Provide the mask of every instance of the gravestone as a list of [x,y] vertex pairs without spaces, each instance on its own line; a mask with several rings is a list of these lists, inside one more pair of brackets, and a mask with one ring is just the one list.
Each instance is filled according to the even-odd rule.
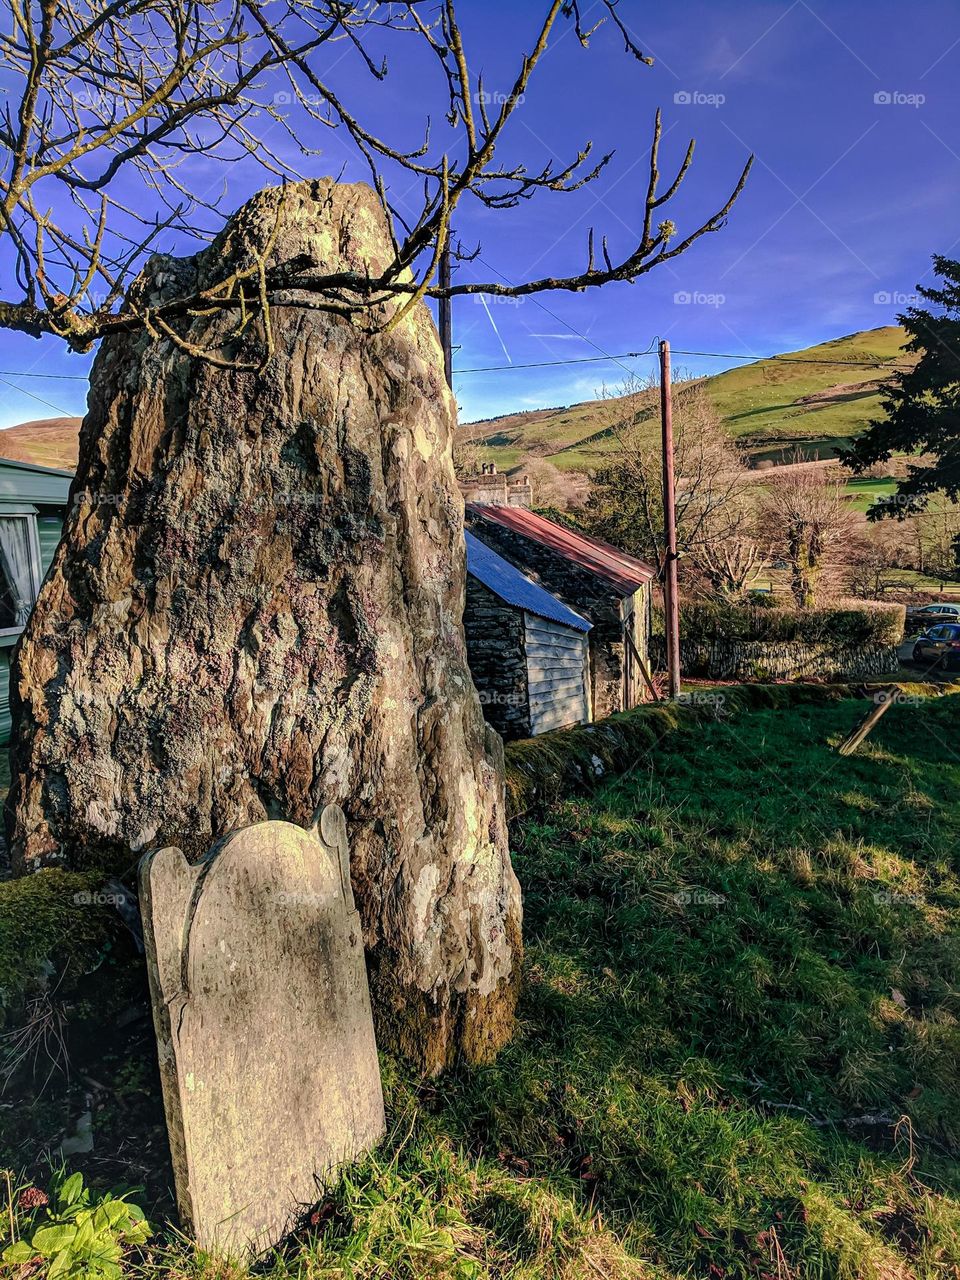
[[319,1188],[337,1165],[367,1151],[384,1133],[384,1113],[359,917],[353,902],[345,818],[338,805],[323,810],[316,835],[284,821],[263,822],[223,838],[198,865],[190,865],[176,847],[148,854],[140,868],[141,905],[165,1107],[181,1220],[201,1247],[256,1252],[278,1242],[320,1194]]

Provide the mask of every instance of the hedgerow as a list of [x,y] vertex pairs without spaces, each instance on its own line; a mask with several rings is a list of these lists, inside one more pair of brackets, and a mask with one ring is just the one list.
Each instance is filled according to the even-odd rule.
[[[692,640],[715,641],[829,643],[841,646],[870,645],[895,646],[902,642],[905,623],[904,605],[881,602],[841,601],[832,606],[806,610],[704,601],[682,605],[680,613],[681,637]],[[653,624],[654,634],[663,634],[663,613],[655,610]]]

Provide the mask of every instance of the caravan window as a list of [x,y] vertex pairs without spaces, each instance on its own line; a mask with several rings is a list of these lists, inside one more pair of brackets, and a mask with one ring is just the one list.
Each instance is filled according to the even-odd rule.
[[19,631],[24,627],[37,597],[40,583],[39,552],[35,515],[31,513],[5,514],[0,515],[0,631]]

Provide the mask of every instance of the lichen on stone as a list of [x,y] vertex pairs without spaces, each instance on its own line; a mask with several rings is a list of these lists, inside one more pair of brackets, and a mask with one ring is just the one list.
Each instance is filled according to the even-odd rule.
[[[227,832],[270,817],[309,827],[324,804],[340,803],[350,824],[354,880],[384,1038],[409,1021],[403,999],[415,1003],[431,1027],[420,1044],[397,1032],[415,1059],[431,1069],[457,1052],[470,999],[482,989],[484,1015],[501,1029],[470,1038],[489,1047],[507,1034],[519,947],[520,892],[509,861],[502,776],[490,756],[479,702],[467,668],[461,622],[464,586],[463,511],[451,465],[455,404],[445,381],[439,339],[425,304],[417,304],[394,330],[371,333],[347,318],[301,305],[295,285],[271,311],[273,353],[268,357],[263,318],[255,315],[238,335],[230,312],[189,317],[180,335],[189,343],[239,358],[228,370],[198,360],[167,339],[142,333],[108,337],[95,358],[75,488],[63,540],[19,649],[12,687],[14,726],[10,846],[18,870],[47,865],[125,867],[147,848],[174,844],[196,859]],[[133,298],[159,303],[222,281],[269,249],[269,267],[294,264],[299,271],[383,270],[394,252],[375,192],[323,179],[264,190],[239,211],[210,248],[188,259],[153,257],[132,289]]]

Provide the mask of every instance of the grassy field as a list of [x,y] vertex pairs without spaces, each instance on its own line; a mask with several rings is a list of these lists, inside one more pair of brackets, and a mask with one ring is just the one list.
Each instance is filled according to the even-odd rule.
[[941,584],[939,580],[921,574],[914,570],[891,570],[886,576],[897,590],[928,593],[946,601],[953,601],[960,597],[960,583],[952,582]]
[[[960,582],[941,584],[939,580],[920,573],[912,569],[890,569],[882,575],[895,597],[904,594],[915,595],[951,602],[960,597]],[[752,585],[752,589],[765,593],[772,592],[779,602],[790,601],[790,571],[786,569],[775,569],[771,567],[763,572]]]
[[896,492],[897,484],[895,479],[887,477],[880,478],[858,477],[849,479],[845,486],[845,493],[849,496],[853,509],[863,513],[878,500],[889,496]]
[[[709,691],[719,716],[704,727],[681,730],[590,799],[571,801],[516,832],[513,857],[525,892],[526,978],[517,1038],[492,1067],[418,1083],[384,1060],[391,1136],[376,1158],[350,1170],[318,1211],[314,1228],[259,1274],[277,1277],[415,1280],[582,1280],[586,1277],[899,1280],[954,1276],[960,1266],[960,864],[960,768],[955,697],[920,700],[891,709],[858,755],[844,760],[832,749],[865,711],[861,700],[725,715],[722,688]],[[247,1271],[196,1255],[183,1246],[158,1244],[129,1274],[154,1278],[233,1280]]]
[[[862,366],[762,360],[709,377],[704,383],[728,433],[754,458],[781,461],[799,447],[807,457],[834,457],[834,449],[862,429],[881,407],[877,381],[890,373],[901,356],[904,332],[895,326],[858,333],[790,354],[795,359],[805,361],[863,361]],[[601,464],[614,443],[610,428],[622,413],[615,400],[597,400],[560,408],[519,413],[461,427],[461,433],[484,444],[488,457],[504,470],[519,467],[529,457],[545,457],[563,470],[590,471]],[[656,432],[656,423],[651,416],[651,436]]]
[[52,419],[31,421],[0,431],[0,456],[30,463],[73,471],[77,467],[80,418],[63,417]]

